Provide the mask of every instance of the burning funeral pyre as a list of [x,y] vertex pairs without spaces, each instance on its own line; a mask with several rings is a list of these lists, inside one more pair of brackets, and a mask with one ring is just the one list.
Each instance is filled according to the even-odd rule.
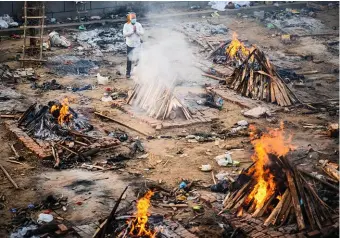
[[[154,223],[157,223],[157,221],[152,224],[149,221],[150,214],[148,210],[151,204],[150,201],[151,198],[154,194],[154,192],[150,190],[146,192],[144,196],[137,201],[136,211],[133,216],[128,216],[127,220],[115,220],[115,214],[119,204],[127,188],[125,189],[118,200],[117,200],[116,204],[108,218],[104,222],[94,235],[93,237],[97,238],[102,237],[106,237],[105,235],[111,234],[109,237],[119,237],[132,238],[137,237],[150,238],[154,238],[158,233]],[[162,221],[163,219],[159,220]]]
[[148,210],[150,206],[150,200],[154,193],[155,192],[149,191],[138,201],[137,206],[137,208],[136,217],[129,222],[130,230],[129,234],[133,237],[148,237],[152,238],[156,236],[156,232],[151,230],[148,226],[149,226],[148,222],[148,218],[150,215],[148,211]]
[[252,157],[254,163],[240,175],[235,183],[235,187],[228,193],[224,202],[224,211],[229,210],[236,213],[240,218],[245,214],[251,214],[253,217],[262,218],[264,226],[272,225],[283,226],[295,221],[299,230],[309,230],[322,229],[324,226],[333,224],[332,217],[333,210],[321,199],[318,193],[312,185],[307,180],[306,174],[301,170],[292,165],[290,161],[286,158],[287,153],[294,148],[290,143],[290,138],[286,138],[282,127],[279,129],[272,129],[260,136],[252,134],[252,143],[254,147],[254,153]]
[[23,115],[19,120],[18,125],[24,128],[27,134],[35,138],[46,140],[57,140],[64,139],[73,134],[73,132],[87,132],[93,129],[93,126],[87,122],[84,118],[80,118],[76,112],[71,108],[69,106],[69,102],[66,97],[61,103],[54,101],[49,102],[48,105],[41,105],[33,104]]
[[227,85],[234,90],[244,96],[259,100],[275,103],[281,106],[289,106],[298,102],[298,100],[294,93],[290,90],[268,59],[258,48],[254,48],[252,51],[238,68],[236,68],[231,76],[227,81]]
[[[75,166],[78,162],[90,161],[91,157],[98,153],[102,147],[107,147],[119,145],[119,140],[114,138],[103,135],[99,132],[93,130],[94,128],[85,118],[73,110],[69,105],[69,101],[66,97],[62,102],[56,101],[51,101],[46,105],[39,105],[36,103],[30,106],[18,121],[18,128],[13,130],[24,144],[29,149],[41,158],[55,158],[54,168],[63,168]],[[93,132],[98,134],[98,136],[93,136],[88,133]]]
[[293,92],[289,88],[281,77],[277,72],[274,65],[269,60],[262,51],[255,46],[249,48],[237,39],[237,35],[233,33],[233,37],[232,41],[226,43],[221,49],[225,50],[224,55],[215,57],[214,62],[228,64],[236,67],[231,76],[226,79],[227,86],[242,95],[253,99],[267,101],[267,102],[276,103],[281,106],[289,106],[299,102],[299,101]]

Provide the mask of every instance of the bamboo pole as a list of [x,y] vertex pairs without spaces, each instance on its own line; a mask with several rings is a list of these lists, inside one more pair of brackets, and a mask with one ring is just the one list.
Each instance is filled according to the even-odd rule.
[[11,177],[5,168],[0,164],[0,167],[9,181],[10,181],[15,188],[18,189],[19,187],[16,183]]
[[149,136],[147,134],[139,130],[127,125],[124,123],[114,119],[110,117],[104,115],[98,112],[94,112],[94,114],[110,120],[120,125],[132,130],[141,134],[145,136]]

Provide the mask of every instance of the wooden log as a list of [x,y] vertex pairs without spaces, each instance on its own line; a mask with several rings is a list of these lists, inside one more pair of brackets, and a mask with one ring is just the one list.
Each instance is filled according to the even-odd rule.
[[241,205],[242,206],[243,203],[246,198],[247,198],[248,194],[246,193],[241,194],[243,195],[239,200],[233,207],[234,209],[238,209]]
[[225,206],[225,205],[231,194],[231,193],[232,192],[228,191],[223,201],[223,206]]
[[141,134],[145,136],[149,136],[147,134],[139,130],[127,125],[124,123],[114,119],[110,117],[104,115],[98,112],[94,112],[95,114],[96,115],[97,115],[110,120],[120,125],[132,130]]
[[158,204],[163,207],[178,208],[187,208],[188,206],[188,204],[168,204],[160,203],[162,204]]
[[21,117],[18,115],[0,115],[0,118],[13,119],[17,119]]
[[282,219],[281,221],[280,219],[280,226],[284,225],[286,222],[287,221],[288,221],[287,223],[289,224],[292,222],[288,222],[292,220],[293,220],[295,216],[294,209],[293,205],[291,204],[289,204],[288,208],[284,214],[283,218]]
[[340,181],[340,172],[330,164],[328,163],[327,163],[322,166],[322,167],[327,174],[333,178],[338,179],[336,180]]
[[79,144],[84,146],[88,146],[90,145],[83,142],[75,140],[74,142],[77,144]]
[[303,185],[302,187],[302,183],[300,175],[298,171],[294,168],[295,181],[296,181],[297,188],[301,196],[302,203],[302,207],[303,207],[307,216],[309,223],[313,230],[316,228],[315,225],[314,221],[313,216],[308,206],[310,205],[307,201],[307,193],[306,195]]
[[51,146],[52,152],[52,154],[55,160],[54,168],[55,166],[55,168],[59,167],[60,163],[60,161],[59,157],[58,152],[54,145]]
[[277,224],[278,225],[282,225],[287,218],[288,218],[291,207],[292,207],[291,200],[292,199],[290,193],[289,195],[285,201],[284,200],[283,205],[281,209],[275,218],[272,222],[273,225]]
[[261,217],[270,205],[272,201],[277,195],[276,193],[273,193],[270,197],[264,204],[263,206],[255,210],[255,211],[252,215],[252,217]]
[[0,164],[0,167],[9,181],[10,181],[15,188],[18,189],[19,187],[16,183],[11,177],[5,168]]
[[328,206],[318,195],[313,188],[305,179],[302,175],[301,178],[304,183],[304,185],[315,199],[315,200],[318,201],[318,205],[319,203],[318,207],[321,206],[328,211],[333,211],[333,209]]
[[333,190],[339,191],[339,187],[329,183],[328,182],[321,179],[320,179],[312,174],[305,171],[301,169],[298,169],[299,172],[303,173],[303,174],[312,178],[322,183],[330,188],[335,189]]
[[14,147],[14,145],[12,144],[10,144],[10,147],[15,155],[15,156],[17,159],[21,157],[20,156]]
[[129,186],[127,186],[122,193],[115,204],[115,205],[112,210],[110,214],[107,219],[106,223],[97,231],[93,237],[96,238],[104,238],[106,234],[107,228],[111,223],[114,219],[116,212],[121,201],[125,193]]
[[273,210],[269,216],[265,221],[264,224],[265,226],[269,226],[269,224],[271,224],[274,219],[279,213],[281,210],[284,203],[290,195],[289,189],[286,189],[285,193],[283,194],[282,198]]
[[20,126],[24,120],[25,120],[27,115],[34,109],[37,103],[35,103],[31,105],[22,115],[18,120],[18,126]]
[[225,79],[212,75],[204,73],[204,74],[201,75],[207,77],[208,77],[213,79],[221,81],[225,81]]
[[306,228],[302,212],[297,191],[294,181],[294,180],[290,171],[286,171],[286,175],[289,188],[292,197],[292,201],[294,208],[298,227],[300,231],[305,229]]
[[238,203],[238,201],[242,196],[248,188],[252,182],[252,180],[251,180],[243,186],[236,194],[234,198],[233,198],[227,203],[226,208],[230,209],[237,201]]

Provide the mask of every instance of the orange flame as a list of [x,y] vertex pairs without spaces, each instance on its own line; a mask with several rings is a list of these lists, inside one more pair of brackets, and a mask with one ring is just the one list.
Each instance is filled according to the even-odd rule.
[[59,110],[58,123],[61,125],[67,122],[69,122],[72,117],[72,114],[70,114],[69,109],[69,103],[68,98],[64,98],[61,104],[61,107],[57,105],[53,105],[50,110],[51,114],[52,113],[56,110]]
[[232,40],[231,42],[226,50],[226,54],[229,55],[230,59],[241,59],[245,58],[249,55],[252,50],[252,48],[250,49],[244,46],[244,44],[237,39],[237,35],[234,31],[233,35]]
[[156,237],[156,232],[150,231],[147,227],[148,217],[149,215],[148,210],[150,206],[150,200],[154,193],[153,191],[149,191],[138,201],[137,205],[137,209],[136,218],[132,221],[131,226],[130,235],[132,235],[140,237],[147,237],[152,238]]
[[[252,191],[246,199],[246,203],[249,203],[253,198],[256,205],[256,209],[263,207],[264,203],[274,194],[276,189],[276,185],[274,180],[274,176],[270,173],[269,169],[264,168],[270,163],[268,154],[272,154],[278,156],[278,157],[286,155],[290,150],[295,148],[290,144],[291,140],[291,136],[287,139],[285,138],[283,129],[283,125],[282,123],[280,129],[270,129],[267,133],[263,134],[260,138],[252,140],[252,143],[254,146],[255,153],[252,155],[252,159],[256,162],[254,166],[249,173],[254,173],[253,175],[257,182]],[[254,138],[254,134],[251,134],[252,139]],[[253,126],[251,129],[255,129]]]

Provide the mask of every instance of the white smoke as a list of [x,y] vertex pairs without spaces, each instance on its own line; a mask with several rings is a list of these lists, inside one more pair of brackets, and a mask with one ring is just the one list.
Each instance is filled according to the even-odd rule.
[[164,90],[173,93],[177,82],[195,79],[200,79],[200,70],[194,67],[195,62],[195,58],[189,44],[182,34],[170,29],[163,29],[155,28],[146,33],[152,38],[147,38],[145,42],[142,45],[140,52],[136,51],[132,57],[134,58],[138,56],[139,60],[138,66],[133,71],[133,77],[136,83],[141,86],[138,93],[135,101],[137,105],[148,111],[149,116],[153,112],[148,109],[158,107],[162,100],[160,100],[164,94]]

